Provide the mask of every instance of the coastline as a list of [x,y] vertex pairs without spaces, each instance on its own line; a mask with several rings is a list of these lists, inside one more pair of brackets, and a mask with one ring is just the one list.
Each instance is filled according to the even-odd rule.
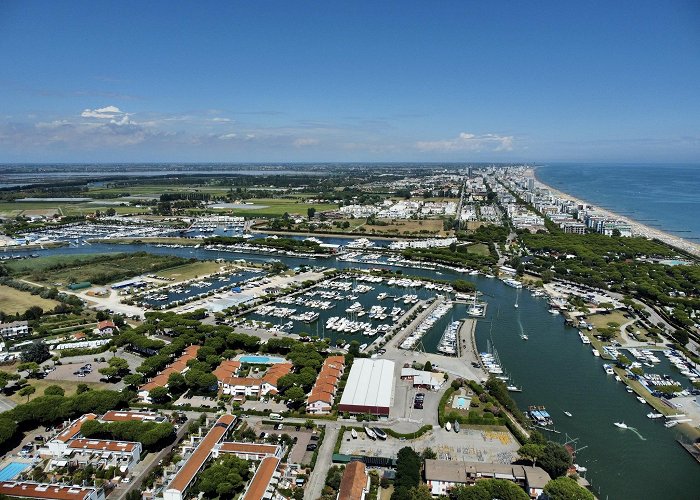
[[657,239],[671,246],[689,253],[700,258],[700,244],[695,243],[674,235],[641,223],[629,217],[620,215],[610,210],[602,208],[595,204],[556,189],[541,181],[537,176],[537,168],[531,168],[526,171],[525,176],[535,178],[536,185],[548,190],[561,198],[570,200],[580,204],[586,204],[595,207],[596,211],[608,217],[615,218],[630,224],[634,235],[653,239]]

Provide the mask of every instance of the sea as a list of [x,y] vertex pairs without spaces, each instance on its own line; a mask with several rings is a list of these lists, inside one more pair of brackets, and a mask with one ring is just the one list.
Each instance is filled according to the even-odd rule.
[[535,174],[539,181],[568,194],[646,225],[695,242],[700,242],[700,164],[591,163],[553,163],[536,167]]

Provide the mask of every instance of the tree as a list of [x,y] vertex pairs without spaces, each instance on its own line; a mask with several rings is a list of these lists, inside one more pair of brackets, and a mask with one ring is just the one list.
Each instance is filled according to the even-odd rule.
[[285,397],[292,406],[297,407],[301,405],[305,400],[305,396],[306,396],[304,391],[301,387],[297,386],[293,386],[287,390],[284,394]]
[[143,376],[141,374],[135,373],[136,374],[131,374],[127,375],[122,379],[124,383],[128,386],[135,387],[137,387],[142,384],[143,380]]
[[20,378],[19,374],[12,374],[7,372],[1,371],[0,372],[0,389],[4,389],[6,387],[10,380],[19,380]]
[[17,371],[20,372],[26,371],[28,374],[28,378],[36,377],[36,376],[40,370],[39,364],[35,362],[26,362],[20,363],[17,367]]
[[29,321],[36,320],[40,319],[43,314],[43,310],[41,307],[37,306],[33,306],[31,307],[25,311],[24,315],[24,319]]
[[544,445],[529,442],[523,445],[518,451],[518,455],[522,458],[533,462],[533,466],[536,465],[536,461],[543,455],[544,451]]
[[432,372],[432,365],[430,361],[426,361],[424,367],[424,371],[427,371]]
[[470,486],[459,486],[452,489],[450,495],[450,500],[490,500],[494,499],[505,500],[529,500],[529,495],[517,485],[510,481],[499,479],[483,479]]
[[167,388],[163,387],[155,387],[149,391],[149,396],[151,400],[155,403],[159,403],[166,402],[169,398],[168,392]]
[[233,455],[224,455],[203,471],[200,475],[197,489],[203,493],[206,498],[232,498],[236,492],[241,491],[251,474],[248,462]]
[[184,376],[178,372],[174,372],[169,375],[167,384],[169,393],[173,395],[178,395],[183,393],[187,388],[187,383]]
[[52,385],[47,387],[44,391],[44,395],[49,396],[53,395],[64,396],[65,394],[65,390],[61,387],[57,385]]
[[78,394],[79,395],[90,391],[90,387],[87,384],[83,383],[79,383],[76,389],[76,394]]
[[540,458],[539,466],[547,472],[551,477],[555,478],[563,475],[571,465],[572,459],[566,448],[560,444],[550,441],[548,441],[544,446],[543,452]]
[[309,207],[307,210],[308,220],[309,218],[309,220],[314,218],[316,211],[317,210],[313,207]]
[[559,477],[548,482],[544,489],[544,492],[550,500],[594,500],[594,495],[586,489],[578,485],[574,479],[567,477]]
[[36,387],[32,386],[29,385],[22,388],[18,391],[18,395],[21,396],[27,396],[27,402],[29,402],[29,397],[36,392]]
[[21,352],[20,357],[23,362],[34,362],[39,364],[51,357],[48,346],[44,342],[38,341],[39,342],[34,342],[25,346]]

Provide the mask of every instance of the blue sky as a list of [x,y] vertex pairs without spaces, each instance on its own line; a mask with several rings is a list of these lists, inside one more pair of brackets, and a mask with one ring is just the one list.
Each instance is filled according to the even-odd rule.
[[696,1],[506,2],[443,1],[435,2],[292,2],[288,1],[202,2],[4,1],[0,5],[0,162],[191,161],[601,161],[700,162],[700,3]]

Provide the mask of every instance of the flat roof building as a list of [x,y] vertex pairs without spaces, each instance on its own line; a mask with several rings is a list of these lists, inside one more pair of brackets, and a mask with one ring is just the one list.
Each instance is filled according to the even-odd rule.
[[29,482],[3,481],[0,484],[0,494],[5,496],[37,499],[74,500],[105,500],[104,491],[100,488],[86,487],[71,485],[53,484]]
[[394,385],[394,371],[395,365],[393,361],[382,359],[372,359],[360,358],[355,359],[350,371],[345,388],[338,407],[339,411],[353,413],[365,413],[388,416],[392,405]]

